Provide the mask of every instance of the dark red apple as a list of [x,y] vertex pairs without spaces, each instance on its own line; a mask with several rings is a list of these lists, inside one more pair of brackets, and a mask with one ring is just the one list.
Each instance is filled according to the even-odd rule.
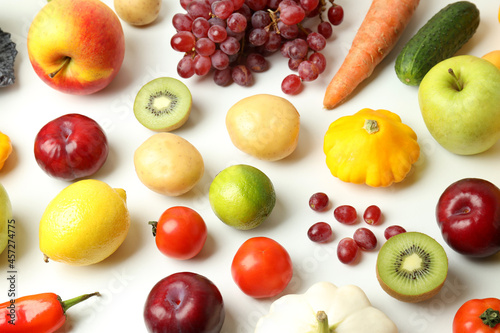
[[461,254],[473,257],[486,257],[494,254],[500,251],[500,189],[489,181],[477,178],[465,178],[453,183],[446,188],[440,197],[437,204],[436,213],[437,222],[441,230],[444,240],[452,249]]
[[35,139],[34,150],[35,159],[40,167],[49,175],[56,178],[70,181],[79,178],[90,176],[99,170],[107,159],[109,149],[107,139],[103,130],[96,121],[86,116],[79,114],[66,114],[51,121],[41,128]]
[[225,317],[225,311],[222,297],[217,287],[207,278],[199,274],[190,272],[179,272],[168,276],[159,281],[151,290],[147,298],[144,308],[144,319],[148,332],[153,333],[173,332],[192,333],[217,333],[221,330]]

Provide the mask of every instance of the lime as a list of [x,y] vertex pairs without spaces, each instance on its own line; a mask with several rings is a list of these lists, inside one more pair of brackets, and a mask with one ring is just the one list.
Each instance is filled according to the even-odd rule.
[[130,225],[130,217],[126,202],[126,194],[124,190],[119,188],[113,188],[101,181],[92,179],[88,179],[75,182],[63,189],[47,206],[40,222],[39,233],[40,248],[45,258],[75,266],[81,266],[94,264],[103,260],[115,252],[125,239]]
[[268,216],[272,211],[275,205],[276,199],[274,187],[270,179],[260,170],[252,166],[241,164],[231,166],[221,171],[214,179],[210,186],[209,193],[209,198],[210,204],[215,214],[220,220],[228,225],[241,230],[247,230],[252,229],[260,225]]

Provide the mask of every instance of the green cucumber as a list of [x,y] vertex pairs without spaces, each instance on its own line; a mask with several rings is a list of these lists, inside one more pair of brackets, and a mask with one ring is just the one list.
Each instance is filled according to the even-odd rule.
[[473,3],[466,1],[459,1],[448,5],[435,14],[406,44],[400,52],[396,60],[395,69],[398,78],[405,84],[414,86],[418,86],[425,75],[432,67],[441,61],[451,57],[474,35],[480,22],[479,11]]

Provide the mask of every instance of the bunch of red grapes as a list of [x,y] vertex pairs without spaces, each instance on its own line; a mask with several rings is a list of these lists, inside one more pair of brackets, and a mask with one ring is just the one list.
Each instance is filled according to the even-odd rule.
[[[303,82],[314,81],[326,68],[326,57],[321,53],[333,31],[333,26],[338,25],[343,21],[344,14],[342,6],[336,4],[332,0],[180,0],[181,5],[187,12],[173,15],[172,23],[177,32],[171,37],[171,46],[176,51],[184,53],[177,66],[179,77],[188,78],[195,75],[204,76],[213,70],[213,78],[216,85],[227,86],[233,82],[242,86],[249,86],[253,84],[253,73],[266,71],[269,67],[268,56],[279,51],[288,61],[288,67],[294,72],[283,79],[281,89],[286,94],[297,94],[301,89]],[[304,24],[310,17],[318,20],[315,31]],[[327,20],[322,19],[325,12]],[[326,1],[330,2],[328,9]]]

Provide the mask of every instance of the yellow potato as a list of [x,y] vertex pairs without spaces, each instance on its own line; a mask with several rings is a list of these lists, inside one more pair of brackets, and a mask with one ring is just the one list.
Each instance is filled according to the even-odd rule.
[[201,155],[197,149],[189,142],[183,138],[172,133],[161,132],[153,135],[141,144],[136,150],[134,154],[134,163],[136,172],[141,182],[147,187],[155,192],[169,196],[179,196],[189,191],[197,184],[204,174],[204,163]]
[[149,24],[155,21],[159,14],[161,8],[162,0],[114,0],[114,7],[117,14],[121,19],[128,23],[132,25],[141,26]]
[[229,110],[226,116],[226,126],[231,140],[236,147],[242,151],[259,159],[264,160],[274,161],[282,159],[291,154],[296,148],[298,143],[300,124],[300,115],[294,106],[287,100],[281,97],[267,94],[258,94],[243,99],[232,106]]

